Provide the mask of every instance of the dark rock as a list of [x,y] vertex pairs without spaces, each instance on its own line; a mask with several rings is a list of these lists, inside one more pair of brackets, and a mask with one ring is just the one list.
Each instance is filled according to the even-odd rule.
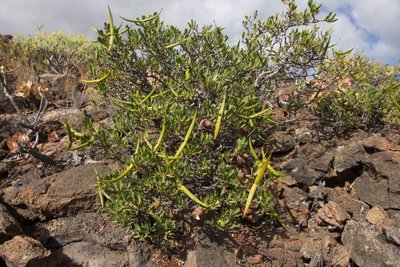
[[329,143],[322,141],[321,143],[313,144],[307,144],[299,147],[298,152],[298,157],[305,159],[311,169],[323,172],[325,176],[330,174],[334,155],[334,150],[331,149]]
[[46,250],[41,243],[35,240],[30,237],[18,235],[1,245],[0,246],[0,255],[5,261],[8,266],[16,267],[35,266],[39,266],[41,265],[36,263],[40,261],[40,260],[49,256],[51,251]]
[[335,175],[336,174],[341,173],[345,171],[353,168],[358,166],[364,157],[365,157],[366,153],[364,149],[361,145],[357,143],[352,143],[354,144],[348,144],[341,146],[337,147],[336,152],[334,157],[334,161],[333,166]]
[[400,266],[400,247],[389,243],[385,239],[385,238],[367,222],[359,222],[352,220],[347,221],[347,222],[341,237],[343,245],[351,252],[351,259],[359,266],[367,267],[392,266]]
[[377,205],[381,206],[385,208],[389,208],[388,181],[385,179],[375,179],[374,175],[371,176],[368,172],[363,172],[362,175],[355,180],[355,184],[357,192],[358,197],[364,202],[368,203],[368,204],[373,206]]
[[323,230],[318,231],[313,233],[312,236],[306,237],[303,242],[300,252],[304,258],[310,260],[310,266],[331,266],[344,267],[348,266],[350,258],[350,254],[348,250],[343,246],[337,243],[335,235],[331,233]]
[[276,152],[287,152],[295,148],[296,143],[294,138],[293,135],[286,133],[288,132],[282,131],[276,131],[271,137],[271,147],[267,149]]
[[[135,241],[130,230],[113,222],[110,217],[96,212],[97,213],[81,213],[71,217],[54,219],[49,221],[40,222],[26,230],[26,233],[30,235],[39,241],[48,249],[53,251],[52,255],[43,264],[49,266],[68,266],[75,264],[78,266],[127,266],[148,267],[152,266],[149,253],[148,244]],[[98,256],[98,253],[105,256]],[[81,253],[80,250],[86,250]]]
[[57,246],[63,246],[73,242],[82,241],[90,241],[105,247],[108,247],[114,250],[122,250],[129,246],[133,240],[131,232],[126,228],[113,222],[107,215],[97,213],[81,213],[71,217],[54,219],[46,222],[40,222],[33,227],[29,229],[29,234],[49,248],[57,248]]
[[105,119],[109,117],[112,112],[109,106],[91,106],[87,108],[87,115],[95,121],[100,121]]
[[320,180],[323,175],[323,173],[315,170],[308,167],[306,160],[305,160],[301,158],[296,158],[294,159],[289,161],[288,163],[283,166],[282,171],[287,174],[293,178],[299,183],[307,186],[312,185],[316,183],[316,181]]
[[313,137],[312,132],[308,127],[303,127],[295,129],[295,135],[297,143],[302,144],[310,143],[313,141]]
[[[130,267],[152,267],[153,265],[151,261],[150,260],[150,256],[154,256],[149,252],[148,245],[144,244],[131,244],[131,245],[127,247],[128,261]],[[154,265],[154,267],[156,266],[158,265]]]
[[27,233],[42,243],[47,248],[53,251],[51,256],[42,263],[46,266],[85,266],[124,266],[147,267],[153,266],[152,265],[147,244],[135,241],[130,230],[113,222],[109,217],[103,214],[95,213],[81,213],[77,215],[65,218],[61,218],[39,223],[26,230]]
[[320,182],[316,185],[309,186],[308,191],[309,189],[309,195],[312,199],[311,210],[319,209],[319,208],[324,206],[325,204],[326,197],[325,188],[325,182]]
[[71,243],[67,245],[62,248],[62,254],[66,256],[79,266],[84,266],[103,267],[101,266],[117,267],[128,266],[128,258],[126,252],[120,251],[115,251],[110,249],[91,242],[86,242],[77,242]]
[[330,176],[330,174],[332,166],[331,167],[334,157],[334,156],[332,152],[320,152],[320,154],[315,157],[309,164],[310,168],[314,169],[315,170],[323,172],[329,176]]
[[286,186],[292,187],[297,185],[297,181],[290,176],[288,175],[287,175],[280,177],[280,178],[283,184],[288,185]]
[[21,234],[23,231],[18,221],[12,215],[3,204],[0,203],[0,240],[6,237],[12,237],[16,235]]
[[400,153],[391,151],[374,153],[364,160],[366,168],[362,175],[355,180],[358,197],[363,201],[373,206],[378,205],[385,209],[400,209],[400,176],[398,175],[400,172]]
[[3,179],[7,173],[8,172],[7,167],[7,163],[2,161],[0,163],[0,179]]
[[14,208],[22,216],[27,219],[33,220],[38,219],[43,220],[47,218],[56,218],[64,216],[74,215],[80,212],[98,210],[99,204],[97,200],[98,196],[96,185],[96,174],[95,169],[99,172],[105,172],[107,168],[102,164],[89,164],[84,166],[75,167],[63,172],[57,173],[41,179],[32,179],[21,185],[8,187],[3,189],[3,198],[6,203]]
[[395,226],[387,226],[389,227],[385,227],[383,230],[385,236],[388,241],[398,246],[400,246],[400,228]]
[[299,188],[295,187],[291,188],[286,185],[281,186],[283,190],[282,194],[282,198],[285,203],[285,205],[290,217],[288,218],[292,223],[301,227],[306,227],[309,216],[309,206],[307,202],[308,196],[306,193]]
[[210,266],[221,267],[230,266],[235,267],[233,266],[238,266],[235,261],[235,256],[234,251],[218,243],[211,241],[208,237],[204,237],[198,245],[194,249],[188,252],[186,261],[184,267],[195,267]]
[[262,259],[262,255],[256,254],[258,255],[250,256],[247,258],[247,263],[254,265],[256,264],[260,264]]

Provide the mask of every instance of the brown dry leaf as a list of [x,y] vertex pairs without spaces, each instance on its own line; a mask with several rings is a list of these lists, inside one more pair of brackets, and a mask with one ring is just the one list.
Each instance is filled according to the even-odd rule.
[[14,136],[7,139],[7,146],[9,150],[11,153],[15,153],[18,152],[19,148],[18,144],[16,142],[17,138],[15,138]]
[[60,139],[59,136],[56,131],[54,131],[48,134],[48,142],[49,142],[53,143],[58,141]]
[[25,82],[23,81],[19,81],[17,84],[16,89],[14,93],[15,96],[21,97],[25,98],[29,96],[32,86],[32,81]]
[[17,143],[17,142],[22,143],[28,145],[30,140],[29,141],[29,137],[25,134],[17,133],[16,132],[13,136],[7,139],[7,146],[11,153],[15,153],[18,152],[19,148],[19,146]]
[[49,88],[42,84],[34,84],[33,88],[32,89],[34,95],[36,99],[40,100],[42,97],[43,96],[49,97],[50,93]]

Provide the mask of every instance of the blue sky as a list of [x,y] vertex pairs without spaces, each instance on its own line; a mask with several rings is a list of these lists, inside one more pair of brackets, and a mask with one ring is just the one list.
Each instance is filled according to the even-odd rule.
[[[242,31],[242,21],[245,15],[250,15],[257,9],[261,17],[267,17],[283,10],[283,6],[280,0],[141,0],[111,0],[107,1],[91,0],[2,0],[0,11],[0,33],[21,34],[31,34],[36,31],[35,24],[43,24],[43,31],[49,32],[61,29],[69,33],[82,33],[94,36],[90,26],[99,27],[107,20],[107,3],[111,7],[115,16],[136,17],[158,11],[163,10],[161,17],[166,23],[184,27],[190,19],[194,19],[200,24],[216,24],[225,28],[228,35],[233,39],[238,39]],[[318,3],[322,3],[324,12],[332,11],[337,13],[338,20],[335,24],[322,25],[323,29],[333,28],[333,42],[337,43],[337,47],[343,49],[355,48],[357,52],[362,52],[371,59],[390,64],[399,64],[400,56],[400,7],[400,0],[324,0],[319,0]],[[306,7],[307,0],[297,0],[299,7]]]

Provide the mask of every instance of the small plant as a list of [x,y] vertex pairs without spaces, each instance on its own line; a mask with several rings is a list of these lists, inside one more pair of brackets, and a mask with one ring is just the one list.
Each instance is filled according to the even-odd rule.
[[125,19],[130,25],[116,27],[109,8],[109,20],[99,32],[98,40],[104,47],[97,52],[102,61],[89,69],[93,80],[84,80],[83,83],[96,83],[107,104],[115,108],[115,114],[112,118],[112,127],[94,130],[87,128],[88,135],[68,130],[72,141],[86,137],[78,145],[90,143],[100,146],[118,165],[113,173],[106,176],[98,175],[98,188],[103,207],[118,221],[133,228],[138,237],[165,239],[181,234],[175,223],[180,220],[201,220],[222,229],[235,229],[245,220],[254,221],[248,216],[263,218],[269,214],[277,218],[273,200],[268,192],[268,184],[279,178],[279,172],[273,169],[270,156],[266,156],[263,150],[263,144],[269,141],[264,129],[277,122],[271,119],[272,110],[264,105],[264,100],[273,100],[273,85],[288,78],[301,77],[311,68],[316,68],[326,57],[330,39],[330,33],[321,33],[316,24],[322,21],[335,22],[335,16],[330,14],[323,19],[316,19],[321,6],[309,1],[307,10],[299,11],[293,1],[285,1],[288,7],[287,12],[264,20],[257,19],[257,15],[246,17],[241,43],[229,45],[228,38],[219,27],[205,26],[201,28],[192,20],[184,31],[172,26],[165,26],[160,19],[160,13],[138,19]]

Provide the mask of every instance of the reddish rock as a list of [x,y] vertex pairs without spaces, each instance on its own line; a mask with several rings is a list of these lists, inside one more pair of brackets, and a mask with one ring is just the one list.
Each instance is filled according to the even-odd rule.
[[20,236],[18,235],[1,245],[0,246],[0,255],[5,261],[8,266],[18,267],[33,266],[40,266],[39,261],[49,256],[51,252],[45,249],[42,244],[38,241],[26,236]]
[[373,135],[369,137],[361,139],[359,142],[369,153],[373,153],[390,150],[395,150],[399,151],[400,150],[400,146],[392,143],[386,138],[378,135]]
[[315,221],[316,221],[318,225],[322,226],[327,225],[329,229],[342,229],[346,220],[350,219],[350,216],[341,206],[334,202],[330,201],[325,206],[321,208],[315,216]]
[[275,235],[273,240],[269,243],[267,248],[260,249],[259,253],[267,258],[273,266],[280,266],[278,267],[291,266],[295,267],[298,266],[304,266],[304,265],[300,251],[302,243],[299,239],[294,238],[286,239],[282,238],[277,235]]
[[350,251],[344,246],[340,244],[336,244],[332,251],[332,255],[331,264],[328,266],[337,267],[345,267],[349,266],[350,258]]
[[354,218],[362,218],[369,209],[369,206],[365,203],[359,200],[350,194],[343,187],[327,188],[326,186],[325,190],[327,197],[329,201],[332,201],[338,204],[348,213]]
[[366,220],[372,224],[377,225],[383,225],[384,221],[389,218],[388,217],[386,213],[383,209],[383,208],[379,206],[375,206],[367,212],[366,216]]

